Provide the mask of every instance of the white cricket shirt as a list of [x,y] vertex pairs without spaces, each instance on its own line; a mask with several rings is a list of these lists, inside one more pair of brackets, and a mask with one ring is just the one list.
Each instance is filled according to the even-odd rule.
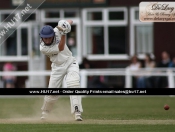
[[54,28],[55,36],[54,40],[52,44],[48,46],[44,44],[43,40],[40,45],[40,50],[41,52],[49,57],[51,62],[56,64],[59,65],[63,63],[67,60],[68,60],[69,57],[72,57],[72,53],[68,48],[66,44],[65,43],[64,50],[60,51],[59,50],[58,45],[61,39],[61,35],[57,28],[56,27]]

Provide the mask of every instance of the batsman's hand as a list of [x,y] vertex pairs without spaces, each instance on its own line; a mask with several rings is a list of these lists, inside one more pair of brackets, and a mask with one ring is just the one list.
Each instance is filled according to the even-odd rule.
[[60,32],[61,35],[65,35],[71,31],[71,26],[69,22],[65,20],[61,20],[58,22],[58,26],[57,27]]

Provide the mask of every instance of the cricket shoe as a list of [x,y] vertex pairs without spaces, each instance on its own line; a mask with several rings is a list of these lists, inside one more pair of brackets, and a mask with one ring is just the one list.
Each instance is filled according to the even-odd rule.
[[42,113],[41,120],[45,120],[47,118],[48,114],[48,112],[44,111]]
[[78,110],[78,106],[75,106],[75,120],[78,121],[82,121],[83,120],[81,114],[82,113]]
[[82,113],[75,113],[75,120],[78,121],[82,121],[83,120],[81,114]]

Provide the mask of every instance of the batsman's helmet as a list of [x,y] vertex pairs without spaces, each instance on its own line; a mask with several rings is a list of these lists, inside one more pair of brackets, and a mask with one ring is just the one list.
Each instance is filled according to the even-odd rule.
[[39,34],[41,38],[47,38],[55,36],[55,33],[52,27],[48,25],[46,25],[41,28],[43,29],[41,29]]

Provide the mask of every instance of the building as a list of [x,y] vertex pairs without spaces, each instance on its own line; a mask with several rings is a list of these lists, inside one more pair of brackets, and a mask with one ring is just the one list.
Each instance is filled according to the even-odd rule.
[[[175,23],[167,22],[159,22],[153,23],[149,22],[147,23],[139,21],[139,3],[142,1],[136,0],[124,0],[120,1],[112,0],[46,0],[48,1],[40,0],[25,0],[25,3],[21,0],[6,0],[0,6],[0,19],[1,23],[0,27],[1,31],[0,37],[1,35],[0,59],[1,69],[4,62],[8,61],[15,62],[19,71],[36,70],[50,70],[50,63],[48,58],[39,52],[39,31],[42,26],[46,24],[56,26],[59,19],[72,19],[74,22],[71,33],[67,35],[67,43],[73,54],[77,59],[80,64],[84,56],[93,64],[93,68],[125,68],[129,63],[130,57],[135,54],[138,54],[140,59],[144,59],[144,53],[151,53],[156,59],[156,61],[160,61],[161,52],[165,50],[169,52],[171,56],[175,56],[174,48],[175,50]],[[42,81],[46,78],[42,77],[38,78],[34,77],[27,78],[29,77],[18,77],[18,81],[17,85],[20,87],[25,87],[25,83],[26,79],[40,87],[45,87],[48,82],[48,76],[46,81]],[[2,35],[3,28],[7,31]],[[117,84],[122,87],[124,84]]]

